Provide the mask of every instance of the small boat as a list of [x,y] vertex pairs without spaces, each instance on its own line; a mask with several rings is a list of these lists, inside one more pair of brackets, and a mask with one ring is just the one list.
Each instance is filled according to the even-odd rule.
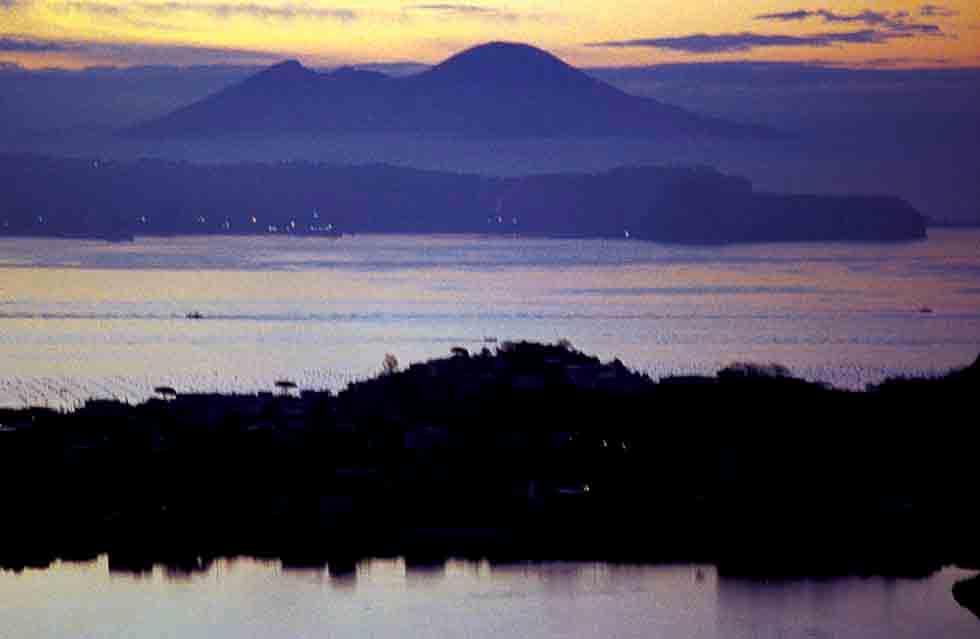
[[933,313],[933,309],[927,306],[923,306],[919,308],[919,313],[928,314],[929,314]]

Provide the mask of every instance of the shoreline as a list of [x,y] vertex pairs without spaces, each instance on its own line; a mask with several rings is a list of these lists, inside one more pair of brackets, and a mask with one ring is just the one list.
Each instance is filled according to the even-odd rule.
[[[679,244],[712,245],[754,242],[833,241],[907,241],[927,238],[926,218],[904,199],[880,195],[821,195],[756,192],[750,180],[702,167],[626,166],[595,173],[571,172],[504,177],[406,168],[387,164],[339,166],[305,162],[266,164],[203,165],[147,159],[125,162],[60,158],[29,154],[0,154],[0,174],[19,185],[0,224],[3,234],[91,235],[122,239],[137,235],[209,232],[332,233],[477,233],[646,239]],[[54,193],[46,186],[55,180],[67,187]]]
[[142,238],[153,239],[186,238],[281,238],[338,240],[360,236],[391,237],[405,236],[492,239],[496,240],[514,238],[536,240],[584,240],[638,242],[669,247],[700,248],[715,248],[798,244],[805,245],[828,244],[890,246],[919,243],[929,240],[928,229],[953,230],[980,230],[979,224],[927,226],[923,235],[897,238],[826,238],[803,239],[798,238],[780,239],[720,240],[662,239],[620,234],[588,234],[549,232],[501,232],[472,230],[428,232],[416,232],[401,230],[371,230],[328,233],[301,231],[290,232],[252,231],[233,232],[220,230],[195,232],[191,230],[175,232],[133,232],[80,234],[50,233],[0,233],[0,239],[33,239],[99,241],[108,244],[128,244]]

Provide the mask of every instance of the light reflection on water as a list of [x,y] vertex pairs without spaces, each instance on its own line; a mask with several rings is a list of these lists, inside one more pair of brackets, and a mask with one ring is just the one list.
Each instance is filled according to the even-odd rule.
[[[142,238],[131,244],[35,239],[0,239],[0,405],[44,404],[64,406],[94,395],[139,400],[163,383],[184,390],[268,390],[275,379],[291,378],[302,386],[335,388],[378,371],[385,353],[394,353],[403,364],[446,354],[451,346],[492,347],[484,338],[554,340],[566,337],[581,349],[661,376],[674,373],[711,373],[734,360],[779,361],[802,376],[856,389],[891,374],[927,374],[970,363],[980,350],[980,230],[932,230],[928,241],[902,244],[793,244],[711,247],[681,247],[629,241],[462,237],[363,236],[339,238]],[[189,312],[200,312],[204,319],[186,319]]]
[[204,572],[185,577],[158,567],[142,577],[110,572],[105,557],[88,564],[54,564],[50,569],[0,573],[0,636],[47,638],[76,637],[303,637],[561,637],[814,638],[976,637],[980,621],[954,602],[949,588],[968,572],[949,568],[923,580],[853,578],[767,583],[719,577],[712,566],[640,566],[591,563],[496,564],[459,561],[417,567],[400,560],[364,560],[352,571],[333,575],[329,569],[286,570],[277,562],[218,560]]

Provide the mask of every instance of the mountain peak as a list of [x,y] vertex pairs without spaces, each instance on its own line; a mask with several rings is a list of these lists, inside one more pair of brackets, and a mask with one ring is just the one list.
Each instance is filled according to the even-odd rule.
[[452,56],[441,64],[447,65],[454,63],[471,63],[475,61],[492,59],[496,61],[525,62],[554,64],[562,66],[568,66],[554,55],[544,50],[528,44],[503,41],[492,41],[466,49]]
[[422,75],[454,82],[469,82],[492,83],[498,86],[512,84],[552,85],[591,82],[587,76],[546,51],[527,44],[496,41],[476,46],[454,55]]
[[266,81],[273,80],[281,82],[291,82],[317,75],[315,72],[305,67],[298,61],[294,59],[289,59],[268,67],[253,77],[254,80]]
[[265,73],[278,73],[276,74],[290,73],[309,72],[298,60],[292,59],[288,59],[273,65],[265,69]]
[[298,60],[294,59],[288,59],[271,66],[270,69],[301,69],[305,67],[301,64]]

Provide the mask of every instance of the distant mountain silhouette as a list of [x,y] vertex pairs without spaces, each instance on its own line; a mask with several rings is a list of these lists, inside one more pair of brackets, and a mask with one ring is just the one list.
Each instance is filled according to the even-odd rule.
[[566,136],[623,135],[657,137],[683,137],[696,136],[741,137],[766,134],[766,130],[703,116],[647,98],[629,95],[574,68],[549,53],[527,45],[495,42],[463,51],[427,71],[404,77],[392,77],[376,72],[345,68],[329,73],[316,73],[293,61],[282,62],[209,97],[129,130],[134,134],[153,137],[201,137],[243,133],[328,132],[431,132],[496,136]]

